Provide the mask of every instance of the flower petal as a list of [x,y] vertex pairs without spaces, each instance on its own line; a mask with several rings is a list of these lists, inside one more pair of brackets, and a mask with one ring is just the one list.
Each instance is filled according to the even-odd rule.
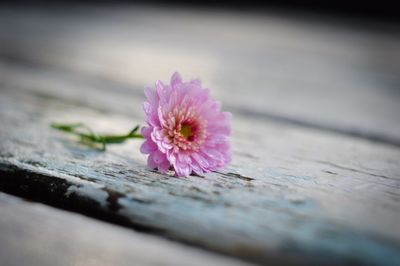
[[154,142],[150,140],[146,140],[141,146],[140,149],[141,153],[145,154],[149,154],[157,150],[157,146]]
[[154,152],[153,155],[153,159],[157,164],[161,164],[162,162],[166,161],[166,155],[160,151],[158,150]]
[[172,75],[170,84],[164,85],[159,79],[156,83],[155,89],[145,88],[145,94],[147,99],[143,106],[148,126],[141,129],[142,134],[146,140],[141,147],[141,152],[148,154],[148,167],[157,169],[163,173],[173,167],[177,176],[187,176],[193,173],[200,174],[218,169],[231,161],[232,153],[229,142],[231,114],[221,111],[221,104],[213,99],[207,89],[202,88],[200,80],[191,80],[187,82],[182,81],[181,75],[177,72]]
[[182,79],[179,73],[177,72],[176,72],[172,75],[171,80],[171,87],[174,88],[179,84],[183,83],[182,82]]
[[179,162],[177,162],[174,167],[176,174],[181,177],[186,177],[190,175],[191,170],[188,164]]
[[158,98],[157,94],[155,90],[149,87],[145,87],[144,92],[146,97],[148,101],[151,105],[154,105],[158,103]]
[[141,134],[147,139],[149,138],[151,133],[153,129],[152,127],[142,127],[141,130]]
[[169,170],[170,166],[170,164],[168,160],[165,160],[165,161],[161,163],[158,165],[158,169],[161,173],[165,173]]
[[153,156],[154,155],[150,154],[147,159],[147,167],[152,170],[155,170],[153,169],[157,168],[157,164],[155,162],[153,158]]

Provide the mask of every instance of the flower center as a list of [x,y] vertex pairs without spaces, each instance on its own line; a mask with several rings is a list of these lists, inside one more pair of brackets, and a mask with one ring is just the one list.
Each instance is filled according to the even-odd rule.
[[193,138],[191,138],[194,134],[192,126],[189,124],[183,124],[181,128],[180,132],[183,136],[186,139],[190,141]]
[[165,123],[163,131],[163,135],[166,137],[167,141],[178,149],[187,150],[198,150],[204,142],[207,136],[207,122],[199,116],[198,116],[193,108],[176,107],[169,113],[165,119]]

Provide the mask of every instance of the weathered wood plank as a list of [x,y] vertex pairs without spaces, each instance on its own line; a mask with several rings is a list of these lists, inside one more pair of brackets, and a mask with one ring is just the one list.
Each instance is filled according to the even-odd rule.
[[27,202],[0,192],[0,266],[21,266],[30,265],[53,266],[82,265],[150,265],[237,265],[248,265],[250,264],[218,255],[157,237],[143,234],[71,213],[48,207],[41,204]]
[[30,65],[47,65],[52,72],[55,68],[72,72],[78,77],[84,74],[108,81],[118,81],[124,89],[129,86],[140,93],[143,86],[150,84],[157,78],[167,79],[174,70],[181,70],[184,75],[202,77],[213,89],[215,94],[230,108],[240,110],[251,116],[257,115],[265,119],[277,119],[400,145],[400,96],[398,88],[400,83],[400,38],[398,25],[387,25],[350,21],[325,20],[307,15],[292,16],[274,13],[263,15],[192,10],[188,9],[166,9],[151,7],[124,6],[101,8],[82,8],[29,9],[6,7],[0,8],[0,57]]
[[233,141],[234,161],[226,170],[201,177],[192,176],[184,180],[147,171],[144,157],[139,152],[140,141],[133,141],[123,145],[112,147],[105,153],[89,150],[48,127],[51,121],[87,121],[97,130],[111,132],[126,131],[141,118],[139,111],[142,98],[127,90],[123,92],[104,86],[100,94],[93,86],[93,81],[62,74],[52,75],[45,69],[35,68],[35,70],[8,66],[3,64],[2,69],[8,69],[1,80],[0,120],[3,125],[0,129],[0,189],[4,191],[135,228],[146,228],[168,237],[260,263],[277,262],[285,264],[301,261],[310,264],[327,263],[338,264],[355,263],[375,265],[397,265],[400,260],[399,200],[400,176],[400,152],[398,148],[369,142],[365,140],[251,118],[235,112]]

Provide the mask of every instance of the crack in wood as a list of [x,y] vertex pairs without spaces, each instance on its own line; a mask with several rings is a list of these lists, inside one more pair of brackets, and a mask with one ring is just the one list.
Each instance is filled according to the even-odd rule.
[[249,182],[253,180],[255,180],[255,178],[250,177],[241,175],[237,173],[235,173],[229,172],[225,173],[218,171],[215,172],[219,174],[220,174],[220,175],[228,177],[232,177],[247,181],[249,181]]
[[35,172],[0,162],[0,191],[23,198],[28,200],[40,202],[48,205],[66,210],[80,213],[84,215],[123,226],[131,228],[138,231],[157,234],[163,234],[163,230],[134,222],[128,218],[118,214],[118,212],[121,206],[118,203],[118,199],[125,196],[117,192],[106,189],[107,194],[108,210],[103,209],[97,201],[81,194],[77,194],[73,192],[68,193],[68,189],[72,187],[77,187],[77,185],[69,182],[64,179]]

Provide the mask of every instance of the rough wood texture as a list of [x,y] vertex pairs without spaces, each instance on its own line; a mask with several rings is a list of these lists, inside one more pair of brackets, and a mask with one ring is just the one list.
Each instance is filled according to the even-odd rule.
[[[322,108],[308,118],[294,109],[282,120],[269,114],[261,97],[274,95],[266,92],[272,86],[259,76],[251,78],[252,73],[265,74],[267,70],[256,73],[251,63],[243,64],[241,70],[231,70],[240,61],[228,62],[226,74],[207,80],[214,74],[209,62],[202,67],[189,67],[201,61],[201,53],[187,52],[188,64],[181,57],[185,50],[181,46],[174,52],[161,47],[165,67],[158,65],[157,45],[143,48],[137,40],[121,39],[128,30],[112,23],[112,19],[99,21],[100,14],[87,11],[91,16],[76,16],[30,12],[36,23],[30,23],[30,17],[20,21],[10,15],[0,17],[15,29],[12,33],[1,30],[3,56],[0,60],[0,122],[0,190],[123,225],[147,231],[259,263],[349,264],[400,265],[400,193],[400,149],[396,145],[398,138],[396,126],[398,105],[392,104],[392,98],[386,94],[382,95],[370,84],[371,96],[357,90],[363,84],[341,72],[326,79],[327,83],[337,78],[343,82],[338,88],[354,89],[353,93],[375,101],[375,95],[386,105],[377,116],[368,116],[374,109],[363,109],[364,103],[349,95],[355,105],[344,103],[345,109],[331,120]],[[170,72],[168,62],[177,57],[179,69],[186,69],[202,77],[205,84],[217,89],[211,91],[224,102],[234,114],[233,135],[234,160],[227,169],[200,177],[194,176],[182,179],[147,171],[144,157],[139,152],[140,141],[132,141],[124,145],[110,147],[105,153],[81,147],[72,139],[48,128],[51,121],[87,122],[99,132],[124,132],[143,119],[141,108],[143,82],[152,83],[159,73]],[[171,15],[158,17],[155,22],[136,10],[125,11],[117,10],[114,18],[127,19],[137,37],[147,33],[140,28],[155,29],[148,23],[175,22]],[[256,86],[249,86],[244,99],[243,82],[235,90],[228,73],[234,73],[237,78],[243,69],[242,81],[251,80]],[[184,21],[196,21],[173,26],[176,31],[183,33],[200,25],[195,18],[180,13]],[[319,115],[330,126],[302,127],[308,120]],[[141,69],[143,62],[137,59],[141,55],[154,60],[144,66],[160,66],[161,70]],[[346,132],[347,122],[368,138],[350,136]],[[307,93],[307,84],[292,80],[302,91],[294,97]],[[357,49],[345,41],[344,48],[330,51],[345,55],[346,48]],[[241,51],[260,51],[246,42]],[[229,87],[233,91],[243,88],[237,96],[221,89]],[[299,53],[289,46],[288,59]],[[227,25],[221,20],[219,26],[231,29],[231,19]],[[327,103],[324,97],[316,96],[313,101]],[[282,29],[279,24],[269,30],[285,30],[286,21]],[[20,40],[25,38],[31,40],[28,48]],[[322,57],[330,62],[331,56],[322,51]],[[65,26],[63,34],[55,34],[61,25]],[[305,41],[320,47],[317,39]],[[376,135],[382,143],[368,141]],[[83,30],[82,36],[70,28]],[[295,113],[306,120],[296,120]],[[208,18],[216,18],[211,14],[202,14]],[[334,128],[333,132],[317,128]],[[102,37],[103,32],[109,32],[108,38]],[[29,47],[36,47],[35,53],[30,52]],[[221,52],[221,58],[232,58]],[[114,57],[115,65],[108,65]],[[349,36],[339,31],[338,36]],[[333,66],[338,71],[343,65]],[[162,27],[155,32],[165,32]],[[210,53],[209,60],[216,58]]]
[[50,72],[65,72],[79,80],[88,76],[98,79],[100,84],[115,83],[141,94],[143,86],[153,82],[155,78],[166,79],[177,69],[189,77],[196,76],[203,78],[225,105],[249,115],[282,120],[367,138],[400,146],[400,95],[399,91],[400,63],[400,30],[398,25],[382,25],[364,22],[329,19],[304,15],[291,16],[285,13],[253,14],[184,9],[166,9],[138,6],[127,7],[79,8],[64,7],[49,9],[0,8],[0,58],[33,66],[40,64],[50,67]]
[[156,237],[143,234],[119,227],[107,224],[75,214],[62,211],[39,204],[21,201],[21,200],[0,192],[0,207],[1,211],[0,220],[0,266],[29,266],[36,265],[47,266],[90,265],[96,266],[115,265],[141,265],[146,266],[161,265],[170,266],[183,265],[249,265],[249,264],[217,255],[209,252],[203,251]]
[[[114,146],[104,153],[81,147],[64,135],[51,130],[48,126],[51,121],[88,121],[99,131],[125,132],[139,119],[133,113],[132,117],[87,108],[68,100],[67,95],[80,95],[77,88],[91,92],[84,84],[75,84],[61,78],[57,81],[65,87],[66,97],[60,94],[58,98],[48,97],[43,86],[36,87],[33,76],[25,86],[15,85],[9,75],[0,100],[2,126],[0,130],[1,142],[1,189],[37,200],[129,226],[151,229],[160,234],[215,250],[260,262],[278,259],[287,262],[297,258],[320,259],[342,263],[350,261],[375,264],[393,264],[398,261],[400,233],[397,226],[399,219],[399,165],[400,153],[398,149],[353,138],[242,117],[239,113],[235,114],[233,139],[234,161],[226,170],[201,177],[192,176],[185,180],[150,172],[145,167],[145,159],[138,150],[141,141],[133,141],[121,146]],[[115,90],[93,94],[93,102],[111,101],[106,106],[112,110],[114,99],[121,102],[116,106],[140,105],[140,100],[135,95],[118,97]],[[39,77],[45,85],[47,76],[39,73]]]

